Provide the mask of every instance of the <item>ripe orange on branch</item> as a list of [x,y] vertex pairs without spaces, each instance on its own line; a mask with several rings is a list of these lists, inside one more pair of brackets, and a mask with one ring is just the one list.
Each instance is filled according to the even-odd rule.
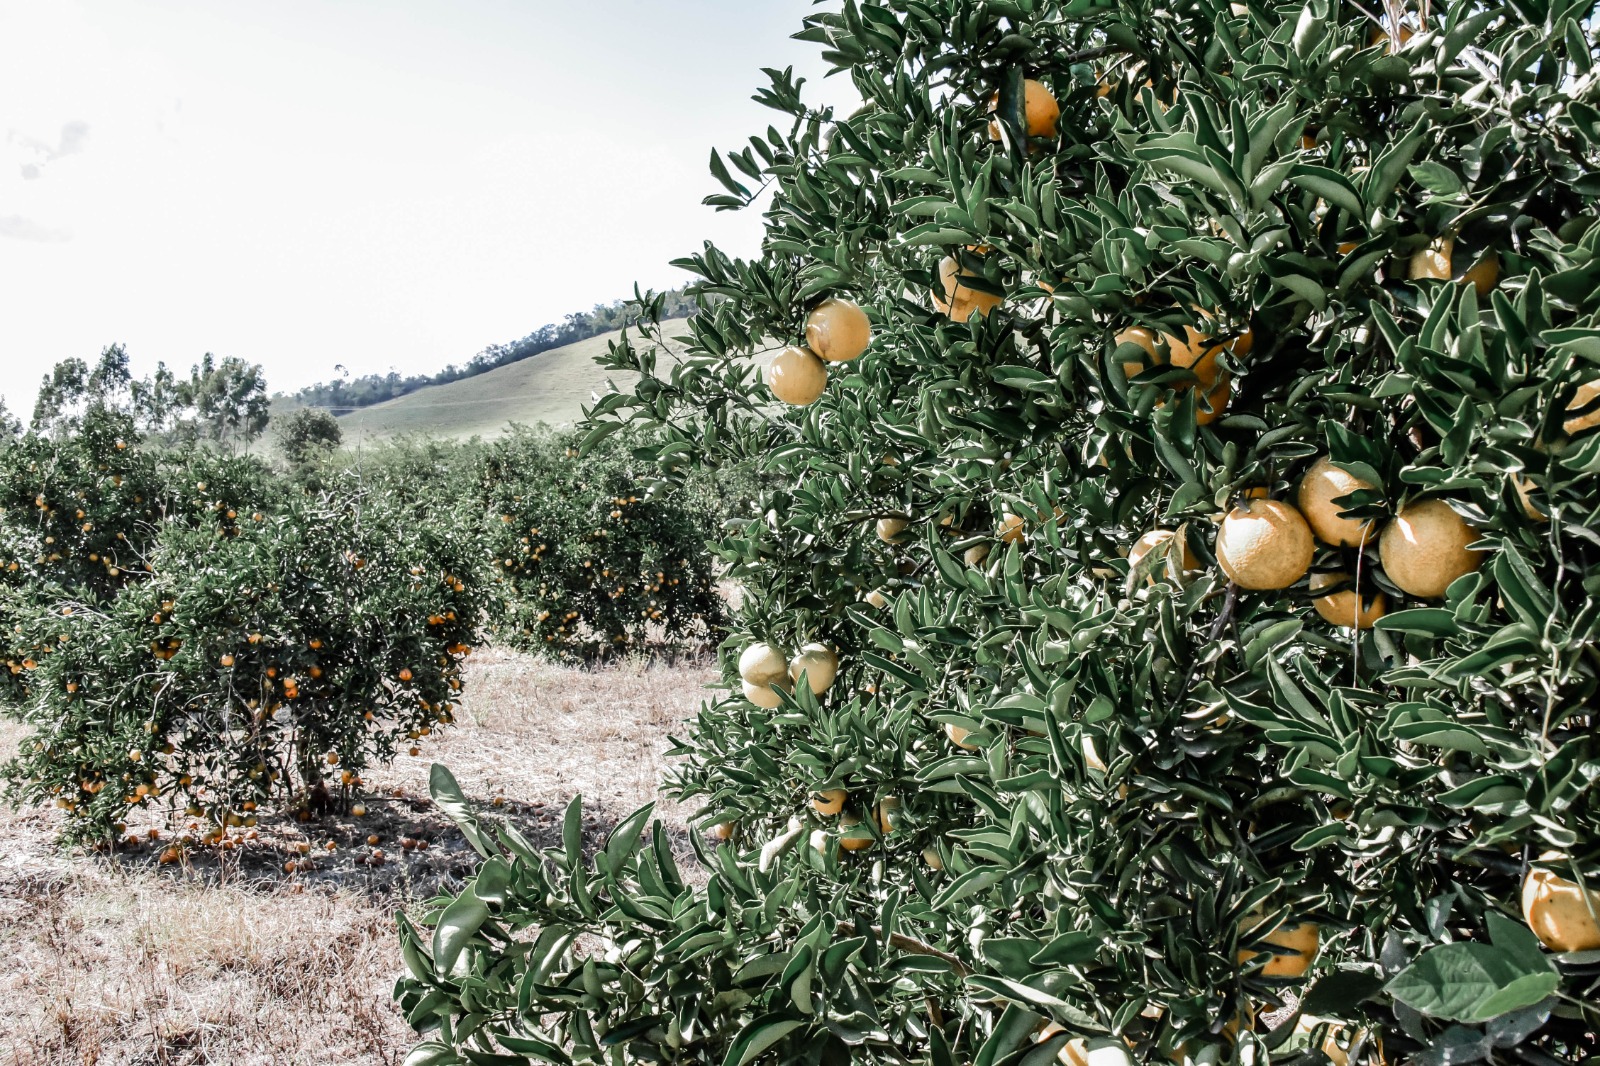
[[1299,510],[1318,538],[1324,542],[1339,547],[1360,547],[1372,539],[1374,521],[1343,517],[1344,508],[1332,501],[1362,490],[1372,491],[1377,487],[1334,465],[1326,456],[1317,460],[1303,477],[1297,499]]
[[1421,598],[1441,598],[1450,584],[1458,578],[1476,570],[1484,561],[1484,552],[1467,548],[1479,536],[1462,517],[1445,502],[1437,498],[1407,503],[1384,529],[1379,540],[1379,555],[1385,574],[1393,584],[1409,594]]
[[938,268],[938,283],[932,299],[936,309],[956,322],[966,322],[974,312],[986,318],[992,310],[1005,301],[1003,297],[962,284],[961,279],[976,276],[975,272],[962,266],[955,255],[944,257]]
[[793,406],[806,406],[818,400],[826,389],[827,377],[824,362],[808,349],[792,346],[781,351],[766,370],[767,386],[780,401]]
[[823,360],[830,362],[847,362],[855,360],[867,350],[872,336],[870,321],[860,306],[848,299],[836,297],[823,301],[809,313],[805,326],[806,344],[810,351]]
[[1242,588],[1254,590],[1275,590],[1289,587],[1303,577],[1309,568],[1314,552],[1313,535],[1304,518],[1291,506],[1281,501],[1257,498],[1247,500],[1234,508],[1223,520],[1216,540],[1216,557],[1224,573]]
[[[1059,103],[1053,93],[1041,82],[1035,79],[1026,79],[1023,84],[1024,92],[1025,131],[1028,138],[1055,136],[1060,113]],[[1002,138],[1001,124],[998,117],[990,120],[988,129],[991,140],[999,142]],[[990,98],[988,109],[991,114],[999,109],[1000,93],[994,93]]]

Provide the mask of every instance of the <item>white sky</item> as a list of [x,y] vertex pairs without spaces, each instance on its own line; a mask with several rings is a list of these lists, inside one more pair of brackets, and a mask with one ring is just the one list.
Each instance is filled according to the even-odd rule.
[[363,372],[430,372],[574,311],[629,295],[634,282],[662,289],[687,279],[666,264],[710,239],[734,253],[752,254],[760,231],[756,212],[715,213],[698,201],[718,188],[705,169],[710,147],[732,148],[784,117],[751,101],[765,67],[797,66],[812,101],[851,107],[856,95],[842,76],[824,81],[816,47],[787,39],[813,5],[806,0],[613,0],[605,5],[539,0],[0,0],[0,397],[26,419],[41,376],[57,361],[125,342],[139,374],[163,360],[184,373],[206,351],[262,363],[274,392],[333,377],[336,363]]

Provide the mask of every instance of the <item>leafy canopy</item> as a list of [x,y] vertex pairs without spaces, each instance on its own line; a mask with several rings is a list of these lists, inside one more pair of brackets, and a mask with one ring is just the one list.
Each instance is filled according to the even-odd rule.
[[[762,257],[742,262],[710,246],[684,260],[706,302],[687,326],[688,357],[665,359],[662,329],[650,322],[612,350],[609,366],[643,373],[635,392],[603,397],[590,412],[589,442],[641,423],[663,436],[641,452],[670,480],[701,464],[752,465],[774,486],[719,542],[746,594],[725,666],[750,642],[830,644],[843,662],[830,692],[786,694],[769,710],[734,695],[708,703],[684,740],[674,790],[732,838],[701,855],[709,883],[693,889],[643,810],[597,855],[534,852],[510,827],[477,829],[486,861],[473,884],[403,932],[410,972],[397,991],[412,1023],[430,1034],[413,1061],[1045,1062],[1079,1039],[1102,1061],[1321,1061],[1326,1044],[1355,1062],[1587,1061],[1600,1025],[1594,952],[1552,952],[1523,927],[1518,898],[1530,861],[1600,884],[1600,738],[1594,720],[1599,439],[1588,419],[1600,375],[1596,50],[1581,4],[1461,0],[1383,11],[1331,0],[1282,5],[1128,0],[885,0],[812,16],[803,31],[867,101],[849,117],[809,108],[791,72],[772,70],[757,98],[784,117],[745,146],[712,156],[716,207],[765,209]],[[1388,616],[1359,632],[1324,620],[1303,576],[1282,590],[1241,589],[1216,566],[1217,519],[1257,492],[1293,507],[1303,474],[1324,456],[1366,485],[1336,498],[1335,513],[1388,529],[1401,508],[1434,499],[1479,551],[1440,595],[1410,596],[1393,548],[1316,544],[1311,569],[1386,596]],[[868,309],[877,335],[859,362],[829,366],[825,395],[800,409],[776,404],[751,356],[771,343],[803,343],[806,315],[825,296],[851,296]],[[1029,78],[1060,102],[1055,132],[1027,137]],[[937,310],[958,284],[1004,302],[959,322]],[[1132,566],[1122,556],[1152,528],[1175,534]],[[845,790],[841,817],[813,813],[812,792]],[[1304,1025],[1264,1020],[1294,992]],[[881,517],[909,523],[893,544],[874,535]],[[1274,949],[1316,927],[1320,950]]]

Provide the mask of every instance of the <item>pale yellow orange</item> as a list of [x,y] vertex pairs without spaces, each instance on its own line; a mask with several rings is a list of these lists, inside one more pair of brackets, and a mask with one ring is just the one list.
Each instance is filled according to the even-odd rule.
[[807,347],[822,360],[833,362],[850,362],[861,356],[870,344],[872,333],[870,322],[864,310],[852,300],[836,297],[824,301],[815,307],[807,317],[805,328]]
[[780,401],[793,406],[804,406],[815,402],[826,390],[827,378],[825,364],[808,349],[791,346],[780,352],[766,370],[766,380],[769,388]]
[[1385,574],[1392,583],[1410,595],[1422,598],[1440,598],[1454,580],[1477,569],[1483,563],[1484,553],[1467,547],[1479,538],[1477,532],[1446,503],[1438,498],[1407,503],[1383,530],[1379,540],[1379,556]]
[[1272,590],[1286,588],[1298,581],[1308,571],[1314,552],[1314,542],[1310,528],[1298,511],[1287,503],[1269,499],[1249,499],[1239,504],[1224,518],[1217,535],[1216,557],[1224,573],[1243,589]]

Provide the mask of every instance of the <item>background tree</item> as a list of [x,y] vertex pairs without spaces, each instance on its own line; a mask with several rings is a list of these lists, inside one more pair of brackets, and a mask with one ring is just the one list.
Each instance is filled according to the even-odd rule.
[[343,438],[338,420],[329,411],[303,407],[278,419],[278,445],[286,460],[297,467],[330,455],[341,446]]
[[[761,258],[739,261],[711,246],[682,261],[710,301],[689,321],[690,354],[661,360],[665,332],[649,320],[608,362],[642,374],[637,389],[595,405],[590,443],[636,422],[665,435],[640,451],[670,481],[697,464],[752,464],[773,486],[718,542],[746,596],[723,661],[729,696],[708,703],[682,742],[675,791],[720,838],[696,890],[642,810],[586,860],[573,807],[568,847],[537,853],[514,831],[466,815],[442,772],[437,788],[487,857],[474,882],[404,932],[410,976],[398,989],[428,1063],[552,1061],[1048,1063],[1594,1062],[1600,1028],[1600,876],[1600,735],[1594,714],[1600,367],[1600,103],[1587,5],[1535,0],[1386,5],[1132,0],[848,0],[803,30],[867,101],[848,118],[808,106],[790,72],[773,70],[758,97],[784,120],[713,163],[717,207],[766,209]],[[863,304],[875,333],[865,355],[835,345],[852,316],[839,297]],[[748,357],[770,339],[789,347],[763,376]]]
[[247,443],[260,435],[269,423],[270,411],[265,378],[260,366],[230,356],[218,361],[209,351],[192,370],[190,379],[178,390],[183,403],[192,412],[188,420],[189,428],[201,437],[218,443],[236,440]]
[[58,363],[43,379],[36,401],[32,422],[34,429],[60,434],[72,432],[82,425],[85,414],[91,411],[125,411],[129,405],[132,382],[128,356],[123,345],[117,344],[105,348],[93,366],[81,359],[71,358]]

